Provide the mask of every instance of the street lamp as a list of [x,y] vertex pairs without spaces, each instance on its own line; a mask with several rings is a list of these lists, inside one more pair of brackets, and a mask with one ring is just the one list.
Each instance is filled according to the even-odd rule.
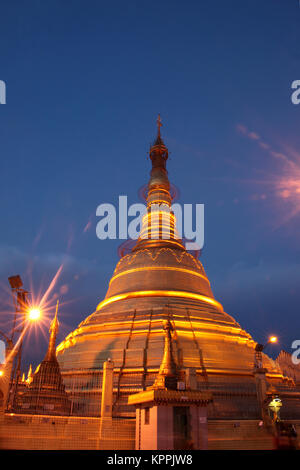
[[263,367],[262,352],[269,344],[277,343],[278,339],[276,336],[272,335],[269,338],[266,344],[257,343],[255,347],[254,362],[254,373],[256,385],[258,401],[260,407],[261,413],[262,418],[264,423],[266,423],[266,419],[267,413],[266,409],[267,389],[266,377],[267,369]]
[[[28,301],[28,296],[29,292],[23,289],[23,283],[19,274],[8,278],[9,283],[12,290],[13,299],[15,308],[15,312],[12,331],[11,340],[12,342],[15,332],[20,333],[16,346],[17,349],[15,366],[10,378],[11,384],[13,389],[12,390],[11,398],[9,406],[13,407],[18,383],[19,381],[21,370],[21,362],[23,341],[23,337],[29,325],[28,320],[32,322],[36,321],[40,318],[41,314],[39,309],[35,307],[30,307]],[[17,316],[21,319],[21,323],[17,327]]]
[[262,352],[269,344],[273,344],[278,342],[278,338],[275,336],[270,336],[267,343],[263,345],[264,344],[257,343],[255,349],[255,351]]
[[260,369],[262,368],[262,351],[270,344],[274,344],[278,342],[278,338],[275,336],[270,336],[267,343],[263,345],[264,344],[257,343],[255,347],[255,368]]

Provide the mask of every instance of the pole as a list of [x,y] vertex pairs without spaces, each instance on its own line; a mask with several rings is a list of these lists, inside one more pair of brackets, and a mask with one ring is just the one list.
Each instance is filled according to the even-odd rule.
[[[15,308],[16,309],[13,327],[12,334],[12,339],[15,332],[21,332],[19,337],[20,341],[16,355],[17,359],[17,362],[11,376],[11,382],[12,392],[9,399],[8,408],[13,409],[14,408],[18,385],[21,374],[21,364],[22,356],[23,338],[25,329],[26,311],[28,307],[28,296],[29,292],[21,288],[14,288],[12,289]],[[22,320],[21,329],[17,328],[16,319],[18,314],[22,315]]]

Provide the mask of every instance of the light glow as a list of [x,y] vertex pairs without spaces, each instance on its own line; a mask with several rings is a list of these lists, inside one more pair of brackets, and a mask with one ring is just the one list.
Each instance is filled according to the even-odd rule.
[[272,343],[277,343],[278,339],[276,336],[272,336],[269,338],[269,342]]
[[36,308],[33,308],[29,310],[28,315],[29,320],[33,321],[37,321],[41,316],[41,312],[40,309]]
[[171,271],[182,272],[196,276],[200,277],[210,285],[208,278],[202,274],[198,273],[198,272],[183,268],[179,268],[170,266],[144,266],[146,267],[136,268],[132,268],[132,269],[121,272],[112,277],[110,281],[110,284],[117,278],[121,276],[137,272],[144,271],[155,271],[159,270],[163,271],[167,270]]

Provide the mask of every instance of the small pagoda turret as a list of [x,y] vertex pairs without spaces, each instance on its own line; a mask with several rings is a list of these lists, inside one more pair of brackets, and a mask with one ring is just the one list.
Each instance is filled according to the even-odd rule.
[[58,301],[54,318],[51,323],[49,330],[50,334],[47,352],[43,360],[28,382],[28,387],[17,402],[16,406],[19,412],[39,414],[66,415],[70,414],[71,403],[65,390],[58,362],[56,356],[56,339],[59,327],[58,316]]

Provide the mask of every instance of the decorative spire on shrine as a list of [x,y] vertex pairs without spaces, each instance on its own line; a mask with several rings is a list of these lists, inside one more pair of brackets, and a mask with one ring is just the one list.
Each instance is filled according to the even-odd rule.
[[56,347],[55,349],[56,343],[56,339],[59,327],[58,316],[58,309],[59,301],[57,300],[56,310],[55,315],[51,323],[49,331],[50,333],[48,349],[44,360],[50,361],[54,359],[56,359]]
[[164,353],[159,373],[162,375],[167,376],[172,376],[176,375],[177,371],[176,365],[173,356],[172,341],[171,336],[171,332],[173,329],[171,324],[169,320],[165,322],[164,327],[165,338],[164,349]]
[[164,352],[162,360],[160,367],[159,372],[153,385],[151,388],[166,389],[177,389],[178,373],[176,364],[173,356],[173,352],[171,332],[173,328],[169,320],[164,322],[164,331],[165,337],[164,348]]

